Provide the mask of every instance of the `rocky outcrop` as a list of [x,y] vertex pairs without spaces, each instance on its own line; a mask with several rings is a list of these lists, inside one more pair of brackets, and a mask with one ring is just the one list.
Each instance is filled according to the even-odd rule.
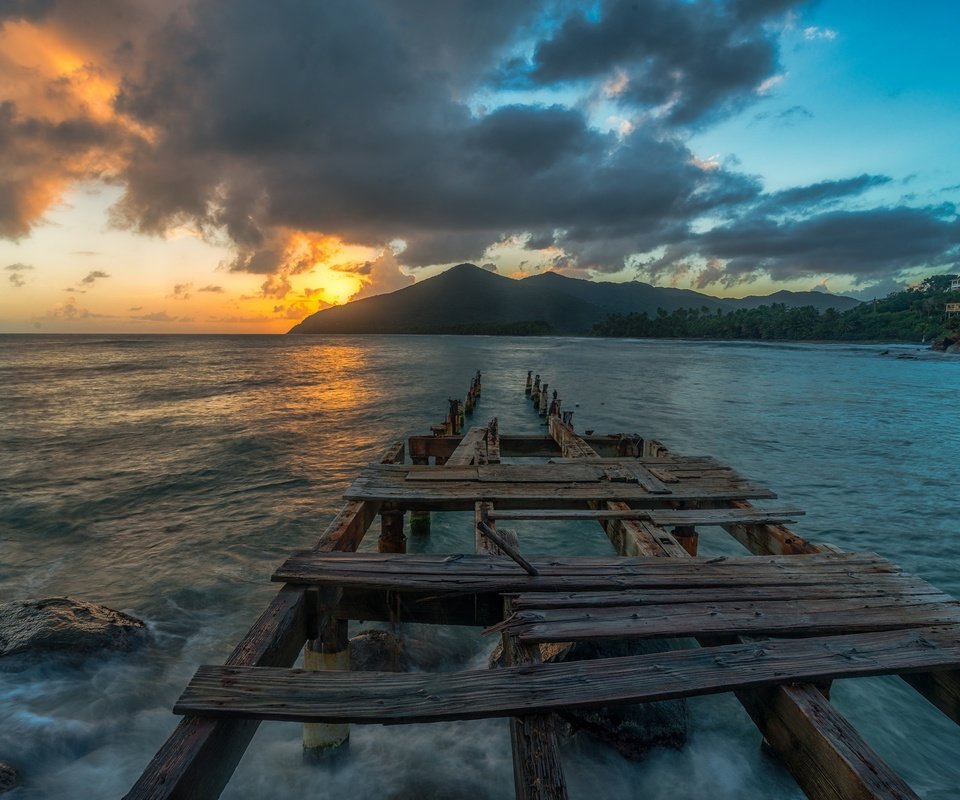
[[[556,713],[566,723],[568,734],[584,732],[614,748],[629,760],[641,760],[649,750],[659,747],[680,749],[686,744],[689,727],[688,707],[685,699],[679,699],[641,704],[565,710]],[[672,649],[668,643],[660,640],[641,641],[611,641],[540,644],[541,659],[545,662],[573,661],[661,653]],[[504,667],[502,647],[499,643],[489,657],[489,667],[494,668]]]
[[53,597],[41,599],[17,601],[0,604],[0,657],[25,657],[42,654],[53,654],[68,656],[83,655],[103,650],[128,651],[143,643],[149,637],[145,623],[134,617],[107,607],[68,597]]
[[949,352],[951,347],[960,343],[960,339],[949,336],[943,336],[931,342],[930,346],[930,350]]
[[10,791],[18,787],[21,781],[19,772],[15,767],[5,762],[0,761],[0,794]]
[[[611,746],[628,759],[640,760],[651,750],[658,747],[681,749],[688,739],[689,717],[686,699],[679,699],[638,704],[559,711],[559,716],[569,725],[573,732],[583,731]],[[557,660],[570,661],[641,655],[666,652],[672,649],[668,643],[660,640],[639,641],[605,641],[576,643],[566,652],[559,655]]]

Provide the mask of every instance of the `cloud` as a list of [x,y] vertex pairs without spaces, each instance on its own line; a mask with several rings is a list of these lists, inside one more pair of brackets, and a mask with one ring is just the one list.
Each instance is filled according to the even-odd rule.
[[622,88],[615,95],[619,102],[641,108],[662,108],[670,121],[687,125],[740,108],[749,101],[756,88],[775,77],[777,65],[776,32],[767,24],[798,3],[781,0],[719,3],[707,0],[679,3],[668,0],[613,0],[600,4],[598,18],[578,10],[566,18],[553,35],[537,44],[530,66],[520,75],[507,73],[506,78],[515,82],[522,76],[538,86],[575,81],[616,79],[615,83]]
[[[684,268],[706,281],[742,281],[766,271],[778,275],[847,270],[859,276],[896,274],[906,265],[943,263],[954,249],[949,217],[940,208],[866,208],[868,193],[890,178],[859,175],[770,193],[732,160],[698,159],[688,144],[692,132],[763,100],[756,92],[784,74],[778,51],[785,16],[802,6],[800,0],[606,0],[598,2],[427,0],[387,3],[363,0],[342,4],[280,0],[273,5],[247,0],[182,0],[168,5],[136,0],[18,0],[0,5],[0,86],[0,237],[26,236],[73,181],[100,179],[123,189],[111,223],[148,235],[186,228],[233,248],[224,270],[258,276],[259,294],[287,314],[308,298],[294,292],[294,278],[333,263],[358,281],[357,297],[407,286],[417,268],[485,259],[489,247],[522,236],[529,250],[546,251],[536,265],[601,276],[631,266],[667,280]],[[755,115],[775,128],[811,118],[809,108],[796,106]],[[503,88],[533,88],[564,103],[502,103]],[[591,110],[599,104],[625,125],[613,131],[598,128]],[[377,258],[344,258],[350,245],[368,246]],[[828,237],[823,243],[801,241],[815,232]],[[222,293],[213,285],[193,291]]]
[[219,285],[208,285],[197,289],[198,292],[217,293],[224,293],[224,288]]
[[169,315],[164,309],[164,311],[154,312],[141,315],[136,315],[130,316],[131,320],[155,322],[167,323],[180,322],[187,322],[192,321],[191,319]]
[[190,291],[192,287],[192,283],[185,283],[175,284],[171,293],[167,297],[168,299],[183,300],[189,300],[191,296]]
[[394,291],[410,285],[414,282],[414,278],[403,274],[400,270],[396,255],[391,249],[386,249],[374,260],[361,263],[341,265],[334,267],[337,271],[349,273],[358,276],[361,280],[361,288],[348,299],[355,300],[370,296]]
[[22,288],[27,282],[24,273],[34,270],[33,266],[24,264],[20,262],[4,266],[4,270],[10,273],[8,277],[10,284],[15,288]]
[[67,300],[47,311],[44,318],[55,318],[71,320],[75,320],[93,318],[115,318],[111,315],[92,312],[86,308],[80,307],[77,303],[76,298],[70,296]]
[[103,270],[95,270],[90,272],[78,282],[82,285],[93,285],[98,280],[108,278],[111,276]]
[[803,29],[802,34],[804,39],[809,41],[816,40],[823,40],[832,41],[836,39],[838,34],[835,30],[828,28],[822,28],[815,26],[810,26]]

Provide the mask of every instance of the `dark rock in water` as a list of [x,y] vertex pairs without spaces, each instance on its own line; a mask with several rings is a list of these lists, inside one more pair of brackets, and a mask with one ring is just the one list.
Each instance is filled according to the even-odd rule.
[[379,629],[370,629],[359,633],[350,639],[350,649],[351,669],[361,671],[405,672],[413,669],[432,671],[454,662],[466,661],[472,651],[458,653],[455,640],[452,647],[441,639],[422,638],[406,630],[401,637],[390,631]]
[[931,350],[940,351],[946,351],[953,345],[957,344],[960,340],[954,337],[945,336],[931,341],[930,348]]
[[0,604],[0,657],[13,656],[25,656],[42,653],[68,656],[88,654],[103,649],[129,651],[145,641],[148,636],[145,623],[137,618],[106,607],[67,597],[54,597],[34,600],[17,601]]
[[960,354],[960,341],[958,341],[946,347],[945,352],[949,354]]
[[[689,725],[688,707],[684,698],[640,704],[560,711],[559,715],[574,731],[581,730],[613,747],[630,760],[640,760],[651,750],[658,747],[682,748],[687,740]],[[571,661],[662,653],[672,649],[667,642],[657,640],[639,641],[580,642],[575,644],[564,654],[560,654],[556,660]]]
[[20,785],[20,776],[18,770],[10,764],[0,761],[0,793],[4,793],[12,790],[16,788]]
[[403,640],[391,632],[375,629],[362,632],[351,638],[349,644],[351,670],[364,671],[398,672],[409,670],[410,663],[406,654]]
[[[639,760],[649,751],[657,747],[683,748],[687,740],[689,724],[688,706],[684,699],[639,704],[559,711],[558,716],[567,724],[570,733],[583,731],[613,747],[628,759]],[[648,641],[613,641],[541,644],[539,649],[542,661],[562,662],[661,653],[672,649],[666,641],[652,640]],[[498,644],[488,658],[490,668],[504,667],[502,645]]]

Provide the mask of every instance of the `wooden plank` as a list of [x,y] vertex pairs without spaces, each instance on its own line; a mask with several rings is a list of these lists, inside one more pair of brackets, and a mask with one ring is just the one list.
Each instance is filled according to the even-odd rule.
[[714,634],[764,636],[792,635],[822,635],[889,630],[945,624],[960,624],[960,603],[941,593],[818,600],[806,598],[772,601],[742,601],[583,608],[529,608],[515,613],[507,622],[495,627],[527,643],[613,639],[673,638]]
[[691,525],[708,526],[713,525],[720,526],[731,523],[759,523],[792,521],[792,517],[804,515],[803,511],[794,507],[770,509],[702,509],[684,510],[662,509],[636,509],[622,510],[600,509],[536,509],[492,512],[491,520],[545,520],[549,521],[576,520],[596,521],[606,519],[647,520],[661,526],[678,526]]
[[607,482],[592,484],[528,484],[519,486],[508,484],[457,483],[400,487],[386,487],[355,482],[345,494],[345,499],[378,502],[392,502],[410,510],[469,511],[477,500],[486,499],[503,508],[530,508],[535,507],[558,508],[580,507],[594,501],[615,501],[628,502],[639,507],[660,507],[666,500],[715,502],[734,498],[756,498],[773,499],[777,496],[767,489],[749,484],[709,487],[694,487],[675,490],[672,495],[651,495],[637,484],[620,484]]
[[476,459],[477,446],[484,444],[486,433],[486,427],[472,427],[461,440],[457,447],[449,457],[444,467],[444,473],[448,473],[456,467],[465,466],[475,463]]
[[745,601],[750,602],[799,599],[820,600],[886,597],[895,594],[901,596],[946,596],[939,590],[913,575],[874,575],[869,583],[821,585],[816,584],[804,585],[745,586],[729,584],[703,588],[674,588],[637,591],[628,590],[589,592],[527,592],[510,597],[515,609],[584,608],[598,608],[634,605],[651,605]]
[[947,626],[899,631],[753,643],[569,663],[529,665],[494,670],[424,674],[325,672],[248,667],[201,667],[175,706],[175,713],[312,722],[343,722],[371,724],[429,722],[544,713],[562,708],[579,708],[670,699],[801,681],[814,681],[956,667],[960,662],[960,627]]
[[539,575],[521,574],[513,560],[504,557],[490,558],[468,555],[419,554],[411,555],[369,553],[347,554],[327,554],[305,551],[293,555],[274,573],[273,580],[314,585],[326,585],[396,591],[480,592],[571,591],[609,590],[611,585],[634,590],[675,587],[680,580],[688,589],[735,583],[745,586],[869,584],[874,575],[896,573],[898,568],[876,556],[868,555],[854,557],[826,556],[786,557],[776,561],[758,558],[740,559],[725,558],[670,561],[647,558],[632,559],[536,557],[529,559]]

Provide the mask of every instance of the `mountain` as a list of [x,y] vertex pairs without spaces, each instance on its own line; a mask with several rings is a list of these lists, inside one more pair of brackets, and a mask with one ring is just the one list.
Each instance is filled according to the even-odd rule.
[[812,305],[821,311],[829,307],[842,310],[859,304],[855,299],[816,292],[779,292],[766,298],[721,299],[690,290],[655,287],[641,282],[615,283],[574,279],[550,272],[520,280],[509,279],[471,264],[461,264],[438,275],[388,294],[379,295],[321,310],[294,326],[289,333],[307,334],[416,333],[535,334],[585,334],[609,313],[645,312],[654,316],[659,307],[669,312],[679,308],[702,308],[732,310],[777,302],[792,306]]

